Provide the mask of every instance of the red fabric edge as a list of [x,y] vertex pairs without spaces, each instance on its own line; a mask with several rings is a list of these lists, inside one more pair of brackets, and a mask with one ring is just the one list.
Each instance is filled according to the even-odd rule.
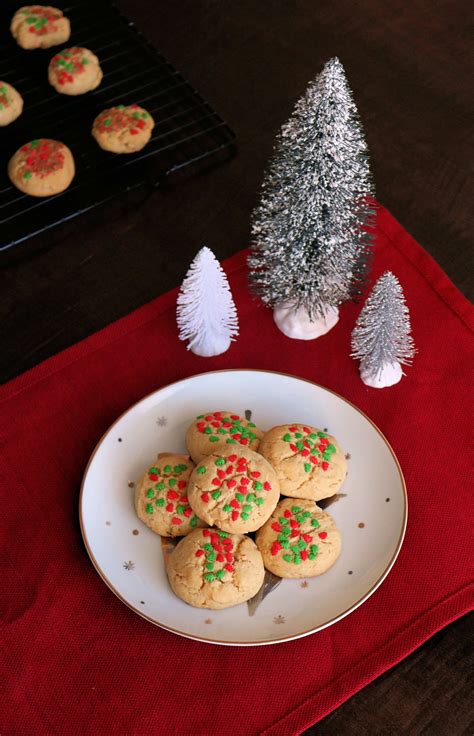
[[[0,402],[5,401],[39,381],[60,370],[64,367],[101,348],[112,341],[154,319],[173,306],[177,292],[175,288],[98,331],[90,336],[41,363],[0,387]],[[390,240],[393,245],[418,271],[450,309],[459,317],[470,330],[474,330],[474,317],[472,307],[469,301],[457,288],[436,262],[383,206],[379,205],[378,222],[377,226]],[[222,264],[226,273],[230,274],[244,265],[248,250],[244,249],[225,260]],[[384,221],[382,226],[381,215]]]
[[[466,585],[419,617],[408,627],[388,642],[338,677],[317,693],[309,698],[266,729],[259,736],[286,736],[299,734],[333,711],[355,694],[405,658],[441,629],[471,611],[473,606],[474,586]],[[385,663],[382,667],[377,664],[382,657]],[[358,680],[358,685],[354,688],[351,683]]]

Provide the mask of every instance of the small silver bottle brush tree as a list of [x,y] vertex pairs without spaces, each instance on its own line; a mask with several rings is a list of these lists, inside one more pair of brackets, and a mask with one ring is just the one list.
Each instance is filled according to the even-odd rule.
[[340,304],[360,295],[367,273],[371,248],[371,237],[366,228],[372,224],[374,212],[369,196],[373,194],[367,147],[355,104],[341,63],[337,57],[327,62],[319,76],[311,83],[277,138],[274,154],[264,178],[261,199],[252,217],[252,248],[249,260],[251,288],[265,303],[273,308],[274,319],[280,330],[289,337],[306,340],[314,339],[328,332],[338,321]]

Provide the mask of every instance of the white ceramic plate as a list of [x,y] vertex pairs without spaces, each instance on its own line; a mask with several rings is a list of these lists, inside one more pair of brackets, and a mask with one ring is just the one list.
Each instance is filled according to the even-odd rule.
[[[357,608],[376,590],[390,570],[401,548],[407,520],[407,498],[404,480],[397,459],[383,435],[365,415],[338,395],[316,384],[284,374],[263,371],[235,370],[201,374],[172,384],[153,393],[132,407],[115,422],[98,444],[86,469],[80,496],[80,515],[83,537],[91,559],[102,578],[116,595],[134,611],[155,624],[186,637],[219,644],[248,645],[277,643],[304,636],[331,625]],[[262,599],[252,614],[247,603],[217,612],[190,607],[173,594],[167,582],[160,538],[139,521],[134,512],[133,484],[160,451],[185,452],[185,430],[194,417],[206,411],[221,408],[249,416],[261,429],[296,421],[325,429],[334,434],[349,457],[347,478],[336,501],[328,507],[342,533],[343,546],[340,558],[326,574],[306,580],[283,580]]]

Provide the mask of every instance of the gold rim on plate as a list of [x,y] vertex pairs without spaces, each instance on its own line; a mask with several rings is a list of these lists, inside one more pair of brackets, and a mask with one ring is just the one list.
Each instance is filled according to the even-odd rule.
[[[287,642],[315,633],[335,623],[349,614],[361,605],[381,584],[392,568],[400,551],[406,530],[408,513],[408,501],[405,480],[399,462],[393,449],[384,435],[370,418],[351,402],[336,392],[312,381],[282,372],[259,369],[223,369],[196,374],[170,383],[147,394],[120,415],[100,438],[91,455],[85,469],[81,483],[79,501],[79,515],[82,537],[89,556],[98,574],[110,589],[129,609],[154,625],[186,638],[207,643],[231,646],[251,646],[268,645]],[[403,491],[404,504],[402,529],[393,555],[384,571],[371,588],[358,600],[347,609],[336,616],[313,628],[289,636],[255,641],[245,641],[237,642],[193,635],[171,627],[152,618],[131,604],[117,591],[102,570],[93,554],[87,538],[83,517],[82,508],[83,491],[89,468],[102,443],[114,427],[125,415],[134,410],[136,406],[160,391],[170,387],[204,375],[212,375],[233,372],[251,372],[278,375],[304,382],[321,389],[335,396],[351,407],[367,420],[380,436],[388,448],[396,465]]]

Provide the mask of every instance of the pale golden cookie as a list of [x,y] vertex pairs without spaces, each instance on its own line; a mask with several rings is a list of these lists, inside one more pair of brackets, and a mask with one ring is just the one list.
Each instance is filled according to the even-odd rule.
[[272,466],[259,454],[238,445],[227,447],[202,459],[197,465],[190,478],[188,488],[188,499],[196,514],[207,523],[225,531],[236,533],[243,533],[255,531],[267,520],[278,502],[280,490],[278,480]]
[[225,411],[214,411],[199,415],[188,428],[186,435],[186,445],[191,456],[196,463],[204,457],[214,452],[220,451],[226,447],[242,445],[257,452],[263,432],[257,428],[254,423],[246,420],[233,412]]
[[12,34],[20,47],[27,50],[42,48],[47,48],[66,42],[70,36],[70,23],[68,18],[64,16],[61,10],[50,6],[33,5],[21,7],[13,16],[10,28]]
[[32,196],[41,197],[53,195],[63,191],[70,185],[75,173],[74,159],[69,148],[60,142],[48,139],[36,139],[18,149],[8,163],[8,174],[13,184],[21,191]]
[[79,47],[73,47],[62,50],[51,59],[48,69],[48,80],[58,93],[73,96],[84,94],[97,88],[101,83],[103,75],[97,56],[88,49]]
[[0,127],[8,125],[21,115],[23,108],[23,100],[21,96],[15,88],[6,82],[0,81]]
[[157,457],[155,464],[148,469],[136,485],[135,492],[135,507],[138,517],[150,528],[159,535],[167,537],[183,536],[198,525],[199,521],[189,504],[187,496],[187,489],[188,481],[194,466],[188,456],[169,453],[160,453]]
[[178,543],[171,555],[166,570],[171,587],[175,594],[190,605],[201,608],[221,609],[236,605],[252,598],[258,591],[263,583],[264,571],[262,557],[255,544],[250,538],[242,535],[232,534],[213,529],[201,529],[193,531]]
[[336,494],[345,479],[347,470],[347,462],[343,452],[334,437],[316,428],[298,423],[276,426],[268,431],[260,442],[259,451],[274,467],[280,482],[280,490],[283,495],[299,498],[304,498],[316,501]]
[[135,104],[127,106],[121,105],[105,110],[95,118],[92,129],[92,135],[103,150],[118,153],[132,153],[143,149],[150,140],[154,126],[154,121],[151,115],[144,109]]
[[318,507],[315,502],[303,499],[284,499],[276,507],[271,517],[257,533],[256,542],[263,558],[265,567],[273,573],[283,578],[300,578],[320,575],[327,571],[338,559],[341,549],[341,535],[330,515]]

